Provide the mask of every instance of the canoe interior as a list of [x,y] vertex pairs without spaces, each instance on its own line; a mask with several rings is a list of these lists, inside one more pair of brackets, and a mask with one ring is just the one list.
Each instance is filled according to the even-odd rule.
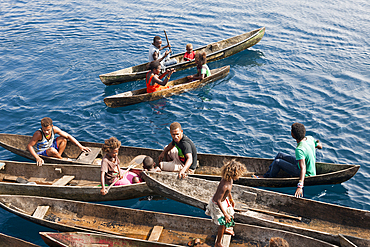
[[[104,205],[38,197],[0,195],[0,206],[30,220],[34,220],[33,213],[38,206],[50,206],[43,219],[36,222],[58,230],[63,229],[69,231],[87,231],[100,232],[144,240],[147,240],[154,226],[162,226],[163,230],[158,242],[184,246],[194,238],[199,238],[209,246],[213,246],[218,227],[208,219],[160,213]],[[300,246],[331,246],[329,244],[287,232],[265,228],[238,224],[234,229],[236,236],[232,238],[231,246],[266,246],[271,237],[283,237],[294,246],[300,243]]]
[[52,184],[64,176],[72,175],[76,177],[66,186],[98,186],[100,183],[100,168],[97,166],[90,165],[92,166],[87,165],[82,168],[78,165],[57,165],[45,164],[39,168],[35,163],[18,162],[10,161],[1,161],[0,159],[0,163],[5,163],[4,169],[0,169],[0,182],[15,183],[14,177],[26,179],[30,182],[34,182],[40,185],[50,185]]
[[[49,164],[45,164],[39,167],[34,163],[7,161],[0,160],[0,165],[4,169],[0,169],[0,194],[28,195],[49,197],[83,201],[108,201],[132,199],[145,196],[154,195],[153,191],[149,189],[145,182],[127,185],[113,186],[108,194],[104,195],[100,195],[100,166],[92,165],[87,165]],[[132,169],[132,171],[140,175],[142,169]],[[18,180],[27,180],[22,182]]]
[[[129,97],[146,94],[146,88],[141,88],[143,89],[140,89],[123,93],[113,96],[115,97]],[[167,86],[176,86],[183,85],[189,83],[189,81],[186,77],[171,81],[167,83]],[[225,68],[223,67],[221,68],[219,68],[211,70],[211,75],[216,74],[223,70]]]
[[[308,229],[321,232],[329,232],[336,235],[339,234],[347,235],[370,240],[370,213],[367,211],[348,208],[331,204],[323,203],[282,194],[245,186],[233,185],[232,195],[237,204],[237,208],[253,208],[275,212],[298,217],[302,217],[301,221],[283,217],[274,216],[273,222],[286,225]],[[178,179],[176,174],[166,173],[145,173],[149,176],[143,176],[148,186],[158,193],[166,196],[178,201],[189,204],[204,209],[210,198],[212,198],[218,186],[218,182],[189,177],[185,179]],[[243,221],[243,215],[248,215],[252,213],[250,210],[247,212],[240,213],[234,218],[240,222],[247,223]],[[259,215],[257,214],[257,218],[268,214]]]

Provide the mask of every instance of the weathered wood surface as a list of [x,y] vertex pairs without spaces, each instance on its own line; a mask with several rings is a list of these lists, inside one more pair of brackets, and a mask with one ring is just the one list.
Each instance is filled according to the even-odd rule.
[[[261,40],[264,35],[265,31],[265,27],[257,29],[228,39],[226,39],[218,42],[212,43],[194,50],[195,52],[200,51],[205,51],[207,55],[207,62],[215,61],[221,59],[228,57],[244,50],[256,44]],[[147,68],[148,63],[144,63],[139,65],[127,68],[113,72],[105,74],[99,76],[102,82],[106,85],[112,85],[124,83],[126,82],[144,79],[148,71]],[[176,59],[178,63],[166,68],[173,68],[178,71],[192,67],[196,66],[194,61],[184,61],[183,58],[185,52],[171,56],[171,58]]]
[[[146,183],[141,183],[129,185],[113,186],[108,194],[104,196],[100,194],[100,166],[90,165],[83,165],[45,164],[39,167],[34,163],[7,161],[0,161],[6,164],[4,169],[0,171],[0,194],[29,195],[67,199],[85,201],[105,201],[131,199],[154,194],[154,192],[147,187]],[[37,185],[15,182],[17,178],[21,178],[31,182],[35,182]],[[67,178],[66,182],[72,178],[75,178],[67,184],[63,183],[59,185],[54,184],[58,181],[60,182]]]
[[151,93],[147,93],[146,88],[126,92],[104,98],[105,104],[109,107],[120,107],[139,103],[147,101],[152,101],[171,96],[176,94],[180,94],[190,90],[195,89],[217,80],[223,78],[228,74],[230,70],[230,66],[226,66],[221,68],[211,70],[211,76],[207,77],[202,80],[189,81],[186,77],[172,81],[168,82],[167,84],[170,88]]
[[2,233],[0,233],[0,246],[9,247],[39,247],[39,246],[26,241],[22,240],[21,239],[6,235]]
[[[147,241],[154,226],[162,226],[163,229],[157,244],[172,244],[176,246],[185,246],[191,239],[198,238],[209,246],[213,246],[218,227],[209,219],[169,214],[111,206],[106,205],[40,197],[5,195],[0,195],[0,206],[5,209],[19,216],[36,223],[59,231],[75,231],[97,233],[106,233],[143,241]],[[332,245],[312,238],[289,232],[255,226],[242,224],[237,224],[234,228],[236,236],[232,237],[231,246],[266,246],[270,238],[275,237],[281,237],[288,241],[291,246],[334,246]],[[31,216],[33,212],[39,205],[48,206],[50,207],[43,220]]]
[[[224,163],[233,159],[244,164],[249,172],[235,183],[256,187],[295,187],[299,181],[299,177],[292,177],[283,171],[279,173],[277,178],[263,178],[262,176],[267,170],[273,159],[258,158],[238,156],[226,155],[206,154],[198,153],[199,166],[193,176],[210,180],[220,180],[220,169]],[[360,165],[339,164],[325,163],[316,163],[317,176],[305,177],[305,186],[313,185],[334,184],[341,183],[349,179],[354,176],[360,167]],[[26,149],[28,143],[32,137],[24,135],[0,134],[0,146],[1,146],[19,155],[29,159],[34,160],[34,158]],[[147,155],[151,157],[158,163],[158,158],[162,150],[136,147],[121,146],[119,150],[119,158],[122,164],[127,164],[138,155]],[[68,142],[63,156],[75,159],[79,156],[81,152],[79,148],[72,143]],[[75,160],[63,160],[42,156],[46,163],[72,164],[87,165]],[[85,146],[102,148],[103,143],[87,142],[79,142]],[[250,174],[260,175],[259,179],[252,178]],[[101,159],[104,153],[97,157]],[[95,160],[94,164],[101,164]]]
[[[317,238],[338,245],[340,244],[340,238],[337,234],[342,234],[352,242],[359,246],[370,246],[370,212],[311,200],[259,189],[245,186],[235,185],[234,183],[232,193],[234,200],[238,203],[237,208],[241,208],[241,206],[254,208],[301,217],[302,221],[295,220],[284,217],[279,217],[275,216],[273,221],[269,220],[243,212],[236,212],[235,219],[238,222],[252,224],[289,231]],[[144,172],[143,176],[149,187],[159,194],[167,197],[199,208],[204,210],[209,200],[214,194],[218,186],[218,182],[211,181],[190,177],[183,179],[178,179],[176,174],[161,172],[163,173],[150,173]],[[245,191],[258,194],[254,201],[250,197],[244,197]]]

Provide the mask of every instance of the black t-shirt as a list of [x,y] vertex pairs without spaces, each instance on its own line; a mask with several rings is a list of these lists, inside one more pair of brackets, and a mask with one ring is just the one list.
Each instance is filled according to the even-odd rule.
[[186,160],[186,158],[185,154],[191,153],[192,154],[193,162],[191,166],[190,165],[190,169],[195,170],[197,166],[197,153],[196,148],[193,142],[184,134],[182,139],[177,143],[174,141],[172,141],[172,143],[178,150],[178,154],[181,161],[185,164]]

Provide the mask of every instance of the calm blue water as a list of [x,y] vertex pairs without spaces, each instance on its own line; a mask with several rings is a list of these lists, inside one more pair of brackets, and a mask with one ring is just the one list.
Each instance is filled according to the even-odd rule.
[[[369,21],[370,3],[364,0],[321,1],[317,0],[307,1],[239,1],[185,1],[180,5],[178,1],[155,3],[151,1],[77,1],[31,1],[1,0],[0,5],[0,132],[32,135],[38,127],[41,117],[50,116],[57,126],[73,135],[79,140],[98,142],[115,135],[124,145],[154,148],[161,148],[170,141],[168,125],[174,121],[180,122],[185,132],[195,143],[199,152],[273,158],[279,150],[292,154],[296,144],[290,136],[290,125],[297,121],[304,123],[308,131],[324,144],[324,149],[317,154],[318,161],[361,165],[361,169],[351,180],[339,185],[305,187],[305,197],[321,201],[370,210],[370,163],[368,159],[370,152],[370,104]],[[146,62],[147,48],[156,34],[164,37],[163,30],[167,31],[174,53],[182,52],[189,41],[196,47],[253,30],[262,26],[266,26],[266,34],[259,44],[230,58],[209,64],[210,68],[231,65],[230,74],[225,78],[200,89],[162,100],[116,109],[108,109],[103,102],[104,97],[129,90],[144,87],[144,80],[110,87],[100,83],[98,75]],[[44,246],[38,232],[51,230],[31,223],[0,209],[0,231]],[[110,204],[176,213],[204,216],[200,210],[173,201],[144,199],[115,202]],[[0,159],[20,160],[24,159],[0,148]],[[192,69],[175,73],[173,79],[196,72]],[[290,194],[294,193],[294,187],[275,190]]]

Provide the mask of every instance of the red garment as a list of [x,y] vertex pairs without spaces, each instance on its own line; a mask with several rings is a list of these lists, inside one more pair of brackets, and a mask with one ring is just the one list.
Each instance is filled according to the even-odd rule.
[[195,57],[195,53],[193,50],[191,53],[185,52],[184,56],[184,60],[193,60]]
[[147,93],[151,93],[165,89],[170,88],[167,86],[162,86],[156,83],[153,84],[155,85],[151,85],[152,78],[154,77],[154,74],[151,75],[149,79],[149,82],[148,80],[148,76],[147,78],[148,74],[152,71],[149,71],[147,74],[146,79]]

